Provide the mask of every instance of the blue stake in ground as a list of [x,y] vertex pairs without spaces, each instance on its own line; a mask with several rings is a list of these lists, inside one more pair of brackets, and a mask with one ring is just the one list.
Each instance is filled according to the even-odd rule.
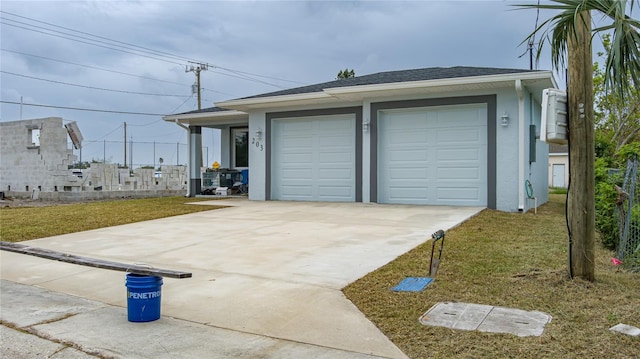
[[[429,273],[429,277],[407,277],[391,290],[398,292],[402,291],[407,292],[418,292],[423,290],[432,282],[433,282],[439,266],[444,243],[445,233],[443,230],[439,230],[432,235],[433,240],[430,260]],[[439,240],[440,242],[438,257],[434,259],[434,255],[436,244]]]

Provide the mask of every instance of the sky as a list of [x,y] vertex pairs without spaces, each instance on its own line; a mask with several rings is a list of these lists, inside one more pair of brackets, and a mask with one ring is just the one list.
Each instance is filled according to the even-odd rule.
[[[215,102],[334,80],[340,69],[354,69],[356,76],[386,71],[431,67],[467,66],[530,69],[527,45],[521,43],[534,29],[537,14],[535,10],[518,10],[512,5],[534,1],[170,1],[0,1],[1,18],[0,67],[0,121],[62,116],[65,121],[76,121],[84,138],[81,159],[123,163],[124,122],[127,126],[126,140],[133,143],[133,150],[127,156],[127,163],[157,165],[160,157],[168,164],[185,164],[187,135],[185,129],[161,119],[161,115],[187,112],[197,109],[196,96],[191,92],[196,73],[185,70],[194,63],[208,63],[208,69],[201,72],[202,108],[212,107]],[[203,128],[204,161],[209,165],[220,158],[219,133]],[[537,69],[551,70],[548,49],[544,49]],[[549,18],[550,12],[541,11],[538,22]],[[37,107],[26,104],[46,105],[67,108]],[[100,110],[82,111],[68,108]]]

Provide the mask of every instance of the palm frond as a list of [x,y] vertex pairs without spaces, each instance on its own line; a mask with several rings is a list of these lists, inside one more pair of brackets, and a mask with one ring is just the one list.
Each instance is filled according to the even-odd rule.
[[[605,68],[605,85],[607,90],[611,89],[623,96],[630,90],[629,86],[637,86],[640,82],[640,22],[626,14],[627,7],[632,10],[640,1],[636,0],[629,1],[621,0],[554,0],[549,4],[535,4],[515,5],[520,9],[544,9],[558,11],[557,14],[543,22],[532,33],[528,35],[522,43],[532,41],[538,33],[541,37],[535,58],[539,60],[543,46],[550,43],[552,66],[557,70],[563,69],[566,65],[569,36],[576,36],[576,26],[580,21],[584,21],[580,15],[584,11],[597,12],[610,21],[610,24],[597,27],[591,30],[593,35],[607,31],[613,31],[611,47]],[[632,83],[627,80],[630,76]]]

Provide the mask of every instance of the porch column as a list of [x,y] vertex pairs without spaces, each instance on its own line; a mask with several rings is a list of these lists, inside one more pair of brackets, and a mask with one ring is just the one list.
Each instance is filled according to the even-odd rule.
[[188,165],[189,175],[189,196],[192,197],[201,193],[201,180],[202,148],[202,134],[201,126],[189,126],[189,161]]

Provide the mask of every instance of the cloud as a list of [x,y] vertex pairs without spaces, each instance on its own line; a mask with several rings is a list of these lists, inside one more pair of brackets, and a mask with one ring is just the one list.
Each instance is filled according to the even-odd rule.
[[[412,68],[459,65],[520,68],[528,68],[528,57],[518,58],[527,48],[518,44],[533,30],[536,11],[510,11],[512,2],[484,1],[127,1],[2,1],[2,11],[38,20],[32,21],[3,13],[3,17],[15,22],[2,20],[2,48],[112,70],[108,72],[2,51],[2,70],[64,82],[135,92],[190,95],[195,76],[184,68],[189,60],[206,62],[213,66],[201,74],[204,106],[211,106],[213,102],[303,85],[333,80],[340,69],[353,68],[358,75]],[[195,98],[150,96],[93,90],[0,74],[2,82],[1,94],[2,100],[17,101],[22,96],[35,103],[153,113],[185,112],[196,108]],[[126,121],[132,125],[130,135],[142,138],[156,135],[171,142],[184,140],[184,129],[162,122],[152,126],[135,127],[160,119],[156,117],[24,107],[24,117],[58,116],[77,120],[86,139],[100,138]],[[2,104],[1,121],[14,120],[19,117],[19,106]],[[43,23],[59,25],[68,29],[56,29],[69,34],[45,35],[33,26],[51,27]],[[213,147],[212,135],[206,134],[205,145]],[[105,42],[92,45],[80,36]],[[32,24],[16,28],[16,21]],[[549,61],[544,60],[541,68],[549,68]],[[117,72],[122,72],[142,77],[128,76]],[[130,47],[128,43],[146,48]],[[242,74],[238,71],[265,76]]]

